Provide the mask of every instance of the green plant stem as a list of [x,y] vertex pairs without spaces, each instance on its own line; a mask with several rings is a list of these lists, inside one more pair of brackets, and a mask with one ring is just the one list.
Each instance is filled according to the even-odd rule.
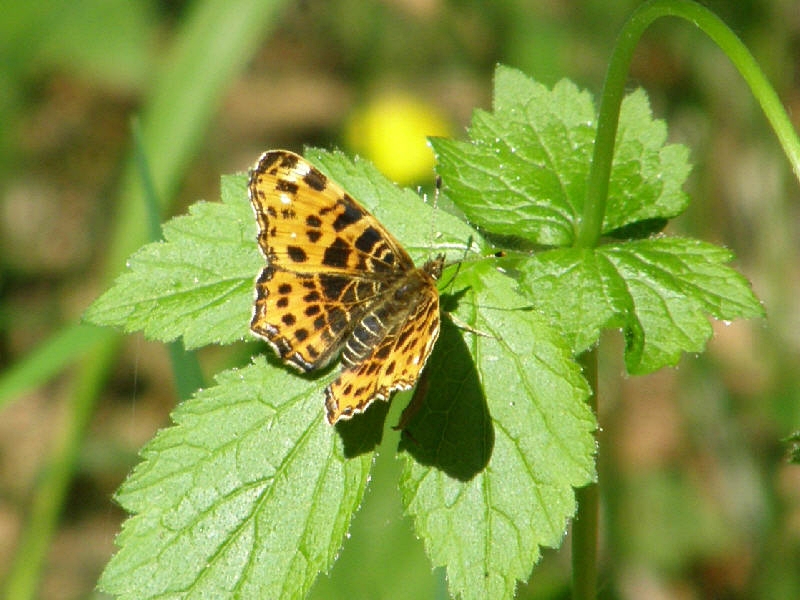
[[596,246],[601,235],[619,115],[633,53],[642,34],[653,21],[664,16],[675,16],[691,22],[704,32],[722,49],[738,70],[761,106],[800,182],[800,141],[776,93],[741,40],[714,14],[697,3],[686,0],[653,0],[638,8],[624,26],[613,52],[602,92],[593,158],[588,183],[582,223],[576,242],[578,246],[588,248]]
[[[598,484],[594,483],[576,490],[576,498],[578,505],[578,512],[572,524],[572,596],[574,600],[588,600],[596,597],[598,567],[597,562],[598,530],[599,500]],[[596,347],[580,355],[579,361],[583,368],[583,373],[589,384],[592,393],[589,399],[591,409],[596,415],[598,404],[598,352]]]
[[[624,26],[613,52],[604,84],[598,118],[597,131],[581,226],[576,242],[579,247],[591,248],[596,246],[601,236],[620,110],[633,54],[644,31],[657,19],[664,16],[674,16],[688,20],[704,32],[723,50],[742,76],[761,106],[797,176],[800,181],[800,141],[776,93],[741,40],[714,13],[690,0],[653,0],[638,8]],[[573,526],[573,597],[582,600],[596,597],[597,563],[598,487],[594,484],[577,491],[578,510]],[[593,409],[597,414],[597,358],[594,350],[580,357],[593,391]]]

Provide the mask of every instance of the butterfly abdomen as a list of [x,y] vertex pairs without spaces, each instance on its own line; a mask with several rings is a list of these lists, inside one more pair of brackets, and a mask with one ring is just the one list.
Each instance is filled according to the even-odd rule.
[[342,350],[342,362],[347,367],[354,366],[370,356],[377,346],[389,345],[396,336],[400,325],[416,312],[420,303],[426,300],[425,290],[429,289],[432,282],[432,277],[422,270],[415,270],[412,274],[397,281],[393,287],[383,292],[382,297],[374,306],[355,326],[352,333],[348,338]]

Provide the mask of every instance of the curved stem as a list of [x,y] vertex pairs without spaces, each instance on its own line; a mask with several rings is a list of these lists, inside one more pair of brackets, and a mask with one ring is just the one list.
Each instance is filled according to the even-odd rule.
[[740,73],[761,106],[794,170],[796,176],[800,182],[800,141],[776,93],[741,40],[714,13],[690,0],[654,0],[639,7],[624,26],[612,55],[601,98],[597,132],[582,221],[576,244],[581,247],[595,247],[601,235],[620,109],[633,52],[642,34],[653,21],[662,16],[680,17],[692,23],[709,36],[726,54]]
[[[740,73],[761,106],[797,176],[800,181],[800,141],[776,93],[741,40],[715,15],[703,7],[689,0],[654,0],[639,7],[624,26],[613,52],[603,89],[598,118],[597,131],[582,220],[576,243],[579,247],[590,248],[596,246],[601,235],[607,197],[620,110],[630,65],[635,48],[641,36],[651,23],[662,16],[674,16],[688,20],[709,36],[726,54]],[[598,487],[596,483],[577,491],[578,509],[573,525],[572,555],[573,579],[573,598],[583,600],[596,597],[597,564]],[[593,392],[592,407],[597,414],[597,352],[593,349],[580,357]]]

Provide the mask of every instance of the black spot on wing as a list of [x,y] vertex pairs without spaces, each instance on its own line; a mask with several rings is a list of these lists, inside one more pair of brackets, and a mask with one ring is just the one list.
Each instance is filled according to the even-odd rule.
[[344,207],[344,211],[337,216],[333,224],[335,231],[339,232],[360,220],[364,215],[363,211],[357,207],[352,199],[346,196],[346,200],[340,202]]
[[325,250],[322,262],[325,266],[337,268],[343,268],[347,266],[349,256],[351,252],[346,242],[340,238],[338,236],[335,241],[329,246]]
[[370,253],[374,247],[381,239],[381,235],[377,230],[370,226],[365,229],[360,236],[356,239],[355,244],[356,248],[365,253]]
[[298,190],[298,185],[297,183],[282,179],[279,179],[276,184],[276,190],[279,191],[288,193],[292,195],[296,194]]
[[290,170],[294,169],[298,163],[299,158],[296,154],[285,152],[279,151],[275,152],[276,158],[281,158],[281,167]]
[[346,278],[340,276],[328,275],[323,274],[319,276],[319,280],[325,300],[338,301],[345,289],[348,282]]
[[301,248],[297,246],[287,246],[287,254],[291,260],[297,263],[302,263],[307,261],[307,255],[305,251]]
[[323,191],[327,186],[327,177],[318,170],[312,167],[307,174],[303,178],[304,181],[308,186],[317,191]]

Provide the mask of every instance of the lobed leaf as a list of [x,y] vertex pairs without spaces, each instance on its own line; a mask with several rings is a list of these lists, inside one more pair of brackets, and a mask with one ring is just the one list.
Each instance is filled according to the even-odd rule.
[[[302,597],[318,572],[329,569],[364,490],[372,452],[379,439],[387,405],[379,402],[363,416],[331,429],[323,421],[322,390],[333,374],[313,382],[260,360],[246,369],[221,373],[216,386],[201,392],[174,412],[174,427],[160,433],[143,451],[143,460],[117,495],[122,506],[132,513],[117,541],[121,548],[103,574],[100,588],[125,598],[239,595],[243,597]],[[472,486],[476,483],[539,499],[519,514],[521,542],[515,546],[497,528],[497,518],[508,510],[506,499],[485,497],[482,504],[448,507],[441,497],[419,488],[407,507],[418,519],[419,532],[436,564],[447,563],[452,589],[459,593],[477,583],[468,564],[476,554],[493,575],[485,589],[509,594],[514,582],[530,571],[539,554],[539,544],[556,545],[574,508],[573,486],[591,481],[594,420],[583,402],[587,390],[565,348],[541,321],[534,325],[510,278],[493,271],[467,265],[457,275],[464,299],[456,312],[491,331],[493,344],[479,339],[475,346],[486,352],[480,366],[481,377],[470,393],[485,389],[488,404],[500,417],[475,421],[492,440],[491,456],[480,451],[458,468],[430,466],[444,486]],[[187,343],[201,339],[192,318],[213,274],[193,287],[196,254],[210,254],[220,240],[244,268],[250,216],[242,177],[229,178],[223,205],[200,204],[165,226],[165,241],[147,246],[131,262],[131,269],[89,313],[162,337],[182,335]],[[352,163],[339,154],[318,153],[315,160],[328,174],[354,192],[386,222],[402,224],[435,218],[438,235],[434,245],[423,232],[411,237],[410,251],[419,256],[441,251],[478,251],[486,245],[474,230],[452,215],[431,212],[413,193],[401,191],[365,163]],[[451,528],[472,522],[487,508],[493,518],[458,545],[465,554],[451,557],[455,545],[442,543],[441,530],[431,526],[431,515],[445,514]],[[447,390],[442,361],[429,367],[435,379],[430,403],[459,401],[456,413],[464,424],[472,412],[459,396]],[[496,371],[495,360],[525,353],[529,339],[503,333],[505,327],[543,337],[541,347],[529,356],[516,357],[511,372]],[[230,301],[248,305],[232,317],[247,325],[253,275],[240,274],[241,288],[230,294]],[[510,320],[506,326],[471,311],[483,301]],[[466,459],[475,438],[458,435],[450,440],[460,449],[452,458]],[[434,419],[414,426],[421,438],[443,434]],[[171,287],[153,285],[144,292],[139,288],[151,277],[178,282]],[[516,390],[506,384],[529,367],[533,370]],[[441,358],[454,331],[450,326],[436,354]],[[510,397],[520,408],[510,412],[504,407]],[[531,469],[542,472],[533,480],[524,474]],[[444,371],[452,373],[451,356]],[[557,457],[566,449],[570,458]]]
[[[330,567],[365,490],[372,458],[370,451],[347,457],[343,438],[334,434],[322,416],[320,398],[325,381],[310,381],[278,368],[269,368],[263,358],[248,367],[219,374],[216,386],[200,391],[177,408],[172,415],[175,425],[159,433],[142,451],[143,460],[117,493],[117,501],[131,514],[116,542],[121,548],[107,566],[100,582],[100,588],[121,598],[208,597],[297,598],[306,594],[318,573]],[[350,445],[373,446],[364,431],[350,430]]]
[[[439,162],[438,170],[450,195],[473,223],[494,234],[519,238],[534,246],[571,246],[575,240],[582,215],[595,135],[596,112],[590,96],[565,79],[550,90],[516,70],[501,66],[496,69],[493,112],[475,111],[469,131],[469,143],[439,138],[431,140]],[[674,217],[685,209],[688,200],[681,187],[689,171],[687,148],[676,145],[664,145],[667,130],[661,121],[653,120],[645,94],[637,91],[623,101],[603,232],[607,233],[646,220]]]
[[651,372],[664,366],[676,364],[682,352],[701,352],[712,333],[706,314],[719,319],[749,318],[763,315],[763,310],[745,278],[726,265],[733,257],[729,251],[707,243],[680,238],[659,237],[643,240],[613,243],[594,249],[558,249],[540,253],[520,266],[524,283],[537,307],[549,316],[564,333],[576,354],[595,344],[602,329],[613,327],[624,330],[626,342],[626,366],[630,373],[639,374]]
[[677,363],[682,352],[701,352],[712,331],[706,315],[721,319],[764,315],[746,280],[725,264],[733,257],[727,250],[692,240],[648,236],[664,227],[667,220],[683,211],[689,199],[680,189],[689,171],[685,147],[666,144],[666,125],[652,117],[645,93],[637,90],[623,101],[602,233],[621,239],[591,250],[573,247],[581,222],[594,135],[594,108],[588,95],[564,80],[550,90],[510,68],[497,67],[493,113],[476,111],[469,133],[471,141],[433,140],[446,190],[471,221],[506,242],[525,247],[556,246],[531,256],[518,255],[510,265],[520,276],[523,294],[559,328],[576,355],[596,344],[603,329],[618,328],[626,332],[626,368],[637,375]]
[[400,491],[434,565],[445,565],[452,595],[464,598],[512,598],[518,581],[526,579],[540,555],[539,546],[558,547],[576,508],[573,489],[594,481],[595,419],[586,402],[588,387],[564,343],[516,290],[513,280],[484,264],[463,267],[454,285],[462,294],[454,313],[479,332],[462,331],[445,320],[441,337],[426,369],[425,401],[408,426],[403,446],[406,452]]
[[89,307],[83,318],[96,324],[121,327],[128,332],[141,330],[149,338],[167,342],[182,337],[186,349],[216,343],[229,343],[246,337],[252,309],[253,282],[264,262],[255,244],[256,226],[247,198],[245,175],[223,177],[221,186],[222,203],[196,203],[190,207],[188,215],[174,218],[163,226],[164,240],[145,245],[128,260],[128,270],[117,279],[114,285]]

